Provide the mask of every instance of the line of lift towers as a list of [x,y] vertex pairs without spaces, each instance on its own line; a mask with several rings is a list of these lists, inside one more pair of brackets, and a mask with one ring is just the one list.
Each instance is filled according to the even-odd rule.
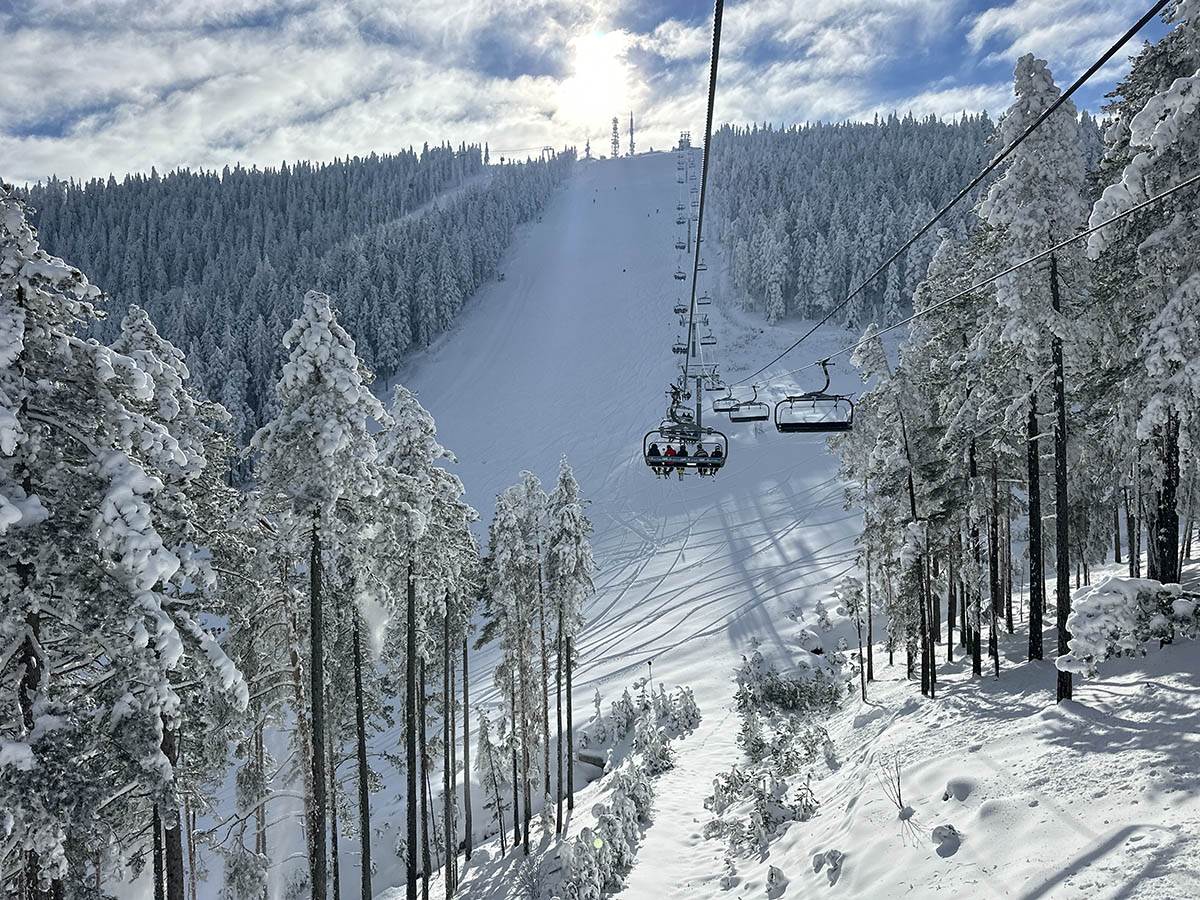
[[[702,477],[712,477],[728,463],[729,446],[726,434],[704,424],[704,389],[723,394],[712,399],[712,412],[726,415],[731,423],[756,423],[773,419],[779,433],[819,434],[851,431],[854,405],[849,396],[830,392],[829,360],[819,361],[825,384],[817,390],[784,397],[772,406],[758,399],[758,386],[747,386],[752,396],[735,398],[733,387],[722,383],[715,359],[716,339],[711,329],[706,308],[712,305],[711,294],[692,286],[695,308],[678,298],[672,308],[687,336],[676,338],[671,351],[684,358],[678,380],[668,387],[669,404],[666,415],[658,427],[644,434],[642,450],[645,462],[655,474],[665,477],[695,472]],[[682,132],[677,148],[676,181],[681,187],[676,207],[676,224],[684,229],[673,245],[687,259],[694,257],[695,279],[708,270],[698,245],[704,241],[699,222],[700,202],[695,157],[688,132]],[[681,261],[672,277],[682,286],[689,279]],[[617,120],[613,120],[614,157],[619,146]],[[696,245],[693,244],[692,225],[697,224]],[[630,152],[634,147],[630,117]]]

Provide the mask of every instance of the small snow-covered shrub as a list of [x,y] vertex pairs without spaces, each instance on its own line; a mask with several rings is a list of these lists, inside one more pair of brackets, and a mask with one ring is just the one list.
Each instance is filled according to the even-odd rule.
[[1071,635],[1068,652],[1056,660],[1058,670],[1094,677],[1100,662],[1115,656],[1131,656],[1145,652],[1144,642],[1156,639],[1162,644],[1200,635],[1200,595],[1185,594],[1178,584],[1164,584],[1153,580],[1111,576],[1095,584],[1077,590],[1072,597],[1072,610],[1067,623]]
[[594,829],[584,828],[576,839],[567,843],[563,852],[565,875],[562,886],[562,896],[567,900],[599,900],[605,891],[617,890],[623,885],[625,874],[633,863],[641,836],[641,826],[649,822],[653,790],[648,774],[640,765],[635,763],[614,774],[614,789],[609,804],[599,803],[592,809],[597,821]]
[[670,727],[678,734],[688,733],[696,728],[700,722],[702,717],[691,687],[681,686],[676,688],[671,698],[670,707],[668,715]]
[[615,736],[619,738],[627,735],[637,718],[637,710],[628,691],[626,689],[620,698],[612,703],[610,709]]
[[641,754],[644,768],[651,775],[658,775],[673,768],[675,763],[675,754],[667,737],[659,726],[654,712],[651,710],[640,718],[635,732],[634,749]]
[[716,814],[704,827],[705,838],[726,838],[731,849],[747,852],[765,849],[770,840],[781,832],[783,826],[796,821],[806,821],[815,815],[819,807],[807,780],[792,790],[786,781],[771,774],[749,775],[736,768],[714,779],[714,793],[705,799],[705,806]]
[[765,662],[759,653],[755,652],[737,671],[738,688],[735,697],[739,709],[759,707],[771,703],[786,711],[825,714],[834,710],[845,693],[844,687],[822,669],[808,669],[803,677],[787,677],[780,675],[776,669]]

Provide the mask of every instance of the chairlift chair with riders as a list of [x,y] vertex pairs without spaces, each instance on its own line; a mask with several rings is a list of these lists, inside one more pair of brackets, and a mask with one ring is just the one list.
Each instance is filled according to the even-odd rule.
[[677,301],[674,307],[675,314],[682,315],[686,315],[688,311],[688,307],[681,301]]
[[757,390],[755,386],[753,396],[750,400],[739,402],[728,413],[730,421],[736,423],[747,423],[765,421],[771,419],[771,408],[768,404],[757,399]]
[[697,306],[706,306],[711,305],[712,301],[711,296],[706,293],[697,298]]
[[681,215],[677,217],[676,222],[677,225],[685,225],[687,221],[684,216]]
[[785,397],[776,404],[774,418],[777,430],[782,433],[821,434],[850,432],[853,427],[854,406],[850,396],[828,392],[830,380],[828,359],[820,362],[825,378],[825,383],[821,389],[798,395]]
[[674,279],[680,281],[686,280],[686,273],[682,269],[678,269],[674,274]]
[[[664,420],[657,428],[647,432],[643,439],[643,459],[651,470],[660,475],[678,474],[681,479],[687,471],[694,471],[702,477],[712,477],[724,466],[728,458],[728,440],[724,434],[712,428]],[[676,447],[686,448],[686,454],[666,455],[668,446],[673,452]],[[697,455],[697,451],[703,451],[703,455]]]
[[686,245],[683,240],[677,240],[674,245],[676,250],[686,250]]
[[672,353],[683,355],[687,354],[689,349],[687,343],[678,337],[672,347]]

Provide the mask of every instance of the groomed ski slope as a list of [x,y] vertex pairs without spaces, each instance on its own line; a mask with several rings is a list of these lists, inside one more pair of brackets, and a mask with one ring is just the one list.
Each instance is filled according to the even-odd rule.
[[[528,467],[552,488],[560,455],[566,454],[589,501],[599,573],[579,649],[581,660],[575,683],[576,721],[586,720],[597,687],[605,707],[652,664],[655,682],[691,685],[705,718],[694,735],[679,743],[680,765],[662,784],[657,819],[696,831],[713,774],[737,762],[737,717],[731,710],[734,666],[757,645],[786,664],[792,648],[783,636],[852,565],[858,516],[844,509],[834,460],[821,438],[777,435],[773,427],[711,422],[730,438],[729,462],[716,479],[657,480],[641,462],[641,438],[664,415],[666,386],[678,371],[670,346],[681,330],[671,308],[687,287],[672,279],[681,255],[675,250],[676,154],[659,152],[622,160],[584,161],[538,222],[528,226],[503,264],[505,278],[479,291],[455,328],[401,376],[436,418],[441,442],[455,453],[468,498],[482,513],[481,537],[497,493]],[[701,275],[717,302],[707,309],[727,381],[750,372],[792,339],[792,331],[736,321],[722,314],[722,288]],[[653,864],[633,870],[626,896],[652,896],[644,874],[658,887],[694,880],[699,861],[677,847],[677,827],[651,827],[639,857]],[[473,664],[473,699],[494,701],[488,654]],[[843,344],[849,335],[834,328],[812,343],[811,353]],[[856,381],[848,366],[835,371],[835,383],[853,390]],[[722,853],[718,842],[694,847],[703,859]],[[713,243],[705,257],[716,276],[720,258]]]
[[[505,279],[479,291],[457,327],[411,366],[402,378],[437,419],[440,440],[456,454],[469,501],[488,519],[496,494],[529,468],[551,489],[561,455],[566,454],[590,503],[595,553],[601,569],[580,650],[576,704],[587,704],[595,687],[619,691],[653,659],[654,677],[695,686],[702,707],[713,710],[730,697],[729,670],[755,638],[770,644],[779,618],[794,605],[808,606],[813,594],[850,566],[857,518],[844,510],[834,462],[821,439],[778,435],[772,429],[713,421],[730,439],[729,462],[717,479],[656,480],[641,461],[641,437],[663,417],[666,387],[678,370],[670,345],[681,330],[671,307],[684,290],[672,279],[680,254],[675,249],[675,154],[659,153],[628,159],[584,162],[538,222],[529,226],[503,264]],[[735,376],[783,342],[783,331],[764,335],[723,318],[719,301],[708,309],[723,370]],[[854,377],[845,369],[838,374],[849,387]]]

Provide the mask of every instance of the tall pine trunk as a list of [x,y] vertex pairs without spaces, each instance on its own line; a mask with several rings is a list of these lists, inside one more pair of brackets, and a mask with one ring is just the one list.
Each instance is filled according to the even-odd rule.
[[[178,806],[165,811],[163,823],[164,853],[166,888],[166,900],[184,900],[185,892],[185,878],[183,844],[183,827]],[[172,767],[173,771],[178,772],[179,759],[177,738],[173,729],[168,728],[164,720],[163,727],[162,750]]]
[[416,745],[416,715],[417,711],[416,688],[416,612],[415,583],[411,561],[407,568],[406,655],[406,706],[405,727],[407,780],[406,787],[406,823],[407,847],[406,900],[417,900],[417,850],[418,846],[417,827],[418,781]]
[[865,552],[866,562],[866,594],[867,616],[867,681],[874,681],[873,647],[873,626],[872,573],[870,547],[868,544]]
[[[465,634],[462,643],[463,727],[463,740],[462,744],[464,779],[464,821],[465,843],[465,859],[470,860],[473,850],[471,782],[470,749],[468,644]],[[501,835],[503,841],[503,827],[501,823]]]
[[[981,587],[978,582],[971,587],[973,618],[970,630],[970,644],[973,675],[979,676],[982,672],[981,641],[982,625]],[[980,572],[980,557],[981,553],[978,514],[970,514],[970,540],[976,573]],[[969,477],[971,488],[970,493],[975,497],[978,473],[975,443],[973,439],[969,448]]]
[[561,834],[563,829],[563,701],[562,693],[563,665],[563,625],[564,617],[562,605],[559,603],[557,622],[556,644],[555,648],[556,662],[555,682],[556,688],[556,763],[557,773],[555,793],[556,817],[556,834]]
[[[1061,338],[1055,335],[1050,343],[1054,370],[1055,424],[1054,436],[1055,462],[1056,543],[1056,596],[1058,655],[1063,656],[1068,652],[1069,632],[1066,625],[1070,612],[1070,563],[1068,487],[1067,480],[1067,419],[1063,349]],[[1053,307],[1056,312],[1061,312],[1056,256],[1051,253],[1050,260],[1051,294]],[[1071,699],[1072,694],[1072,676],[1070,672],[1057,671],[1057,700]]]
[[304,818],[307,848],[311,878],[312,862],[317,842],[313,809],[312,752],[312,733],[309,725],[308,704],[304,686],[303,663],[300,653],[300,626],[298,610],[294,604],[289,604],[289,615],[291,676],[296,719],[296,735],[302,757],[300,768],[303,773],[304,789]]
[[566,641],[566,714],[567,736],[566,764],[567,772],[567,811],[574,811],[574,766],[573,709],[572,686],[573,663],[571,634],[567,634]]
[[165,900],[164,882],[165,872],[162,827],[162,822],[159,811],[158,804],[154,803],[152,807],[152,829],[153,833],[152,850],[152,863],[154,900]]
[[546,606],[541,558],[541,547],[539,542],[538,549],[538,580],[541,669],[540,676],[542,700],[541,707],[542,720],[544,779],[544,802],[548,802],[551,792],[550,740],[549,721],[549,648],[547,639]]
[[1118,498],[1114,494],[1113,509],[1113,533],[1114,563],[1121,564],[1121,542],[1120,519],[1120,506]]
[[954,658],[954,628],[956,619],[957,589],[955,566],[958,539],[957,534],[958,524],[956,521],[955,530],[947,556],[947,620],[946,654],[947,662],[952,662]]
[[990,470],[990,492],[991,510],[989,518],[989,584],[990,602],[989,653],[992,657],[994,666],[994,674],[999,677],[998,619],[1001,605],[1000,546],[998,479],[996,460],[993,455]]
[[311,530],[309,567],[310,581],[310,699],[312,711],[312,761],[314,840],[312,862],[312,900],[324,900],[327,896],[326,809],[325,758],[326,733],[323,660],[323,611],[321,574],[320,543],[317,520],[315,513]]
[[1148,577],[1166,583],[1179,581],[1180,567],[1180,524],[1178,510],[1178,492],[1180,477],[1179,438],[1179,422],[1175,414],[1168,412],[1166,423],[1155,429],[1154,444],[1159,463],[1158,482],[1154,487],[1152,517],[1148,539],[1149,558]]
[[340,851],[338,827],[337,806],[336,760],[333,743],[332,730],[330,730],[328,754],[329,800],[330,839],[331,853],[331,875],[333,900],[340,900]]
[[1029,558],[1029,636],[1028,659],[1043,659],[1043,636],[1044,586],[1042,570],[1043,547],[1040,472],[1039,427],[1036,393],[1031,378],[1029,408],[1027,423],[1027,455]]
[[452,815],[454,774],[451,761],[453,741],[450,731],[450,723],[454,713],[454,700],[451,684],[450,596],[447,590],[443,623],[443,823],[445,838],[445,868],[444,872],[445,894],[448,900],[453,894],[452,862],[457,853],[452,827]]
[[427,696],[426,663],[422,657],[419,664],[419,691],[418,695],[419,715],[418,725],[419,755],[418,769],[421,810],[422,881],[422,899],[428,900],[429,892],[429,880],[431,875],[430,828],[427,741]]
[[371,824],[369,774],[362,674],[363,663],[361,621],[360,613],[355,608],[353,635],[353,667],[355,694],[356,754],[357,755],[361,872],[360,880],[362,900],[373,900],[372,885]]

